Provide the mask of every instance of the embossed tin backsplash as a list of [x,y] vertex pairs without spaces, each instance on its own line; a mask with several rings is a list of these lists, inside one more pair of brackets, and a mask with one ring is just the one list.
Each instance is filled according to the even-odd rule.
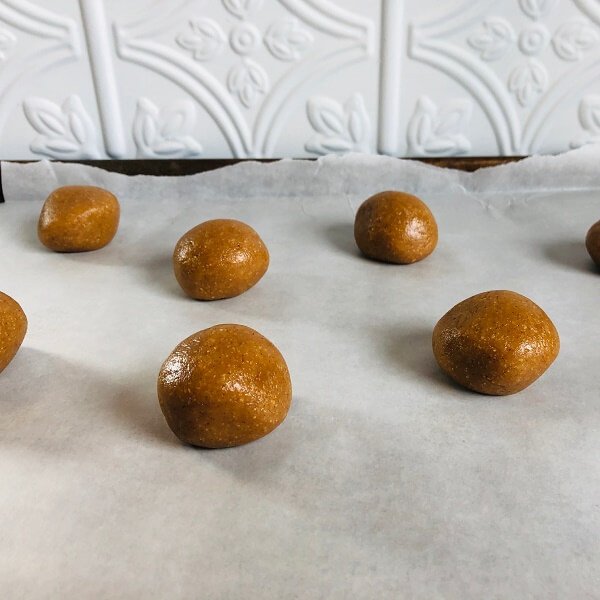
[[10,159],[301,157],[330,153],[367,152],[402,156],[507,155],[558,152],[600,140],[600,0],[0,0],[0,158]]

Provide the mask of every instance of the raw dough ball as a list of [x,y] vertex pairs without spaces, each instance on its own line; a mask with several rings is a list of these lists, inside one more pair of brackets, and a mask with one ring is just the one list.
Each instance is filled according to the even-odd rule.
[[246,444],[267,435],[283,422],[289,409],[292,395],[290,376],[284,359],[276,347],[258,332],[241,325],[218,325],[194,334],[178,345],[163,365],[158,378],[158,395],[162,411],[169,426],[179,439],[192,445],[209,448],[222,448]]
[[257,233],[249,226],[239,221],[220,219],[205,222],[195,227],[184,235],[176,245],[173,259],[175,275],[180,285],[188,296],[200,300],[215,300],[233,297],[243,293],[255,285],[267,271],[269,264],[269,254],[265,245]]
[[600,221],[598,221],[589,231],[587,235],[586,242],[586,246],[589,253],[592,258],[596,264],[600,267]]
[[18,351],[25,337],[27,330],[27,318],[20,305],[13,299],[9,296],[0,292],[0,373],[5,369],[12,360]]
[[477,295],[463,301],[450,310],[437,324],[433,333],[433,349],[435,357],[443,371],[462,386],[480,393],[492,395],[508,395],[521,391],[530,385],[546,371],[558,355],[560,346],[559,336],[552,322],[542,309],[526,297],[510,291],[492,291]]
[[409,264],[422,260],[431,254],[437,246],[438,238],[438,228],[434,217],[427,205],[415,196],[400,192],[388,191],[374,195],[363,203],[357,212],[354,231],[356,243],[363,254],[369,258],[383,262],[401,264]]
[[120,217],[120,207],[117,198],[106,190],[91,186],[65,186],[57,189],[50,194],[42,209],[38,225],[38,238],[48,248],[57,252],[80,252],[97,250],[109,244],[116,235]]

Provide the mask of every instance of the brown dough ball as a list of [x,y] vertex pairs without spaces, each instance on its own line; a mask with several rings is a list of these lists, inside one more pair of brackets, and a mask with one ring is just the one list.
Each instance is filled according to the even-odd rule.
[[243,445],[267,435],[283,422],[290,407],[292,395],[290,376],[284,358],[272,343],[253,329],[240,325],[218,325],[194,334],[178,345],[163,365],[158,378],[158,395],[162,411],[170,428],[182,442],[208,448],[221,448]]
[[437,324],[433,333],[433,353],[442,370],[459,384],[474,391],[491,395],[510,395],[525,389],[541,376],[555,360],[559,352],[560,342],[558,333],[552,322],[542,309],[526,297],[510,291],[491,291],[468,298],[451,309]]
[[600,267],[600,221],[592,226],[587,235],[586,242],[586,246],[589,253],[592,258],[596,264]]
[[81,252],[97,250],[109,244],[116,235],[120,217],[120,206],[116,197],[108,191],[101,188],[90,186],[67,186],[56,189],[47,199],[42,209],[38,225],[38,236],[43,245],[56,252]]
[[0,373],[8,366],[17,353],[26,335],[28,322],[26,316],[21,307],[14,299],[0,291]]
[[409,264],[422,260],[431,254],[437,246],[438,238],[438,227],[432,212],[420,199],[407,193],[388,191],[374,195],[362,204],[356,215],[354,231],[356,243],[363,254],[369,258],[386,263]]
[[219,219],[205,222],[188,231],[178,242],[175,248],[173,259],[175,275],[180,285],[187,295],[198,300],[215,300],[233,297],[243,293],[255,285],[267,271],[269,264],[269,254],[267,248],[257,233],[249,226],[239,221]]

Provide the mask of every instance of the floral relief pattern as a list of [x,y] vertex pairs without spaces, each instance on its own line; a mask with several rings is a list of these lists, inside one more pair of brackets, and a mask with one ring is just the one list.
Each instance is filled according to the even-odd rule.
[[0,29],[0,63],[6,60],[10,51],[16,43],[16,36],[11,32],[5,29]]
[[313,42],[313,35],[306,29],[304,29],[296,18],[291,17],[282,19],[272,24],[265,35],[264,41],[266,46],[274,57],[283,61],[299,61],[311,46]]
[[[558,151],[594,140],[600,142],[596,123],[597,97],[584,95],[598,90],[590,87],[597,83],[600,70],[600,0],[575,0],[571,2],[552,0],[514,0],[502,7],[502,14],[495,13],[501,4],[487,0],[457,1],[448,3],[459,8],[435,19],[410,22],[411,34],[408,47],[409,58],[434,68],[443,75],[447,91],[458,83],[477,108],[477,118],[483,117],[490,126],[493,138],[479,129],[471,134],[472,152],[479,154],[524,155]],[[416,116],[436,112],[421,101],[412,118],[408,152],[433,152],[429,145],[423,143],[424,133],[417,135]],[[582,129],[575,140],[572,130],[573,112],[578,108]],[[390,122],[400,137],[402,120]],[[597,4],[597,14],[591,7]]]
[[191,51],[194,59],[200,61],[209,61],[217,57],[222,51],[227,41],[224,33],[219,24],[211,19],[205,18],[190,21],[191,32],[181,33],[176,39],[177,43],[184,49]]
[[147,98],[140,98],[138,104],[133,126],[133,136],[139,158],[193,158],[201,155],[203,151],[202,147],[190,134],[196,124],[196,108],[193,102],[189,100],[182,100],[160,109]]
[[600,95],[588,95],[583,98],[579,107],[579,120],[585,132],[572,141],[571,147],[576,148],[587,144],[600,143]]
[[227,88],[243,106],[249,109],[255,106],[261,98],[267,94],[270,88],[270,79],[265,69],[252,57],[263,43],[272,56],[278,60],[286,62],[293,62],[302,60],[314,41],[311,33],[301,25],[297,19],[292,17],[281,19],[271,24],[264,34],[252,23],[247,20],[264,6],[262,0],[222,0],[223,5],[228,12],[241,21],[232,27],[228,36],[217,22],[207,18],[200,18],[190,22],[190,31],[179,34],[176,39],[179,46],[191,52],[194,59],[200,61],[209,61],[215,59],[224,49],[228,42],[231,50],[241,58],[241,62],[231,68],[227,76]]
[[244,59],[240,65],[233,67],[229,73],[227,84],[229,91],[236,96],[243,105],[250,109],[255,104],[260,96],[266,94],[269,88],[269,79],[265,70],[257,63],[249,59]]
[[316,97],[309,100],[307,106],[307,114],[310,124],[317,133],[307,143],[305,147],[308,152],[319,155],[323,155],[331,153],[368,152],[370,148],[371,130],[370,120],[365,105],[363,97],[357,93],[352,96],[344,105],[332,99],[323,97]]
[[482,60],[490,62],[502,59],[513,48],[515,43],[522,54],[529,60],[513,68],[508,81],[508,88],[515,96],[520,105],[524,107],[531,106],[546,90],[550,79],[546,66],[536,58],[551,44],[557,56],[564,61],[578,61],[600,41],[600,37],[590,22],[583,18],[574,18],[561,25],[553,36],[545,25],[539,21],[553,10],[557,4],[557,0],[520,0],[520,7],[526,15],[535,21],[517,35],[511,24],[503,18],[491,17],[484,21],[478,30],[468,37],[467,42],[479,55]]
[[410,153],[417,156],[447,156],[464,154],[471,150],[471,144],[465,133],[470,120],[473,108],[473,102],[469,99],[458,99],[450,101],[440,108],[428,96],[424,96],[419,99],[414,113],[408,125],[408,144]]
[[544,92],[548,84],[548,76],[546,68],[538,60],[532,59],[530,61],[520,66],[513,70],[510,76],[508,86],[510,91],[514,93],[519,103],[523,106],[529,106]]
[[30,124],[39,134],[30,145],[31,152],[51,158],[66,159],[93,159],[99,157],[97,131],[79,96],[73,94],[63,102],[60,106],[46,99],[34,97],[25,100],[23,104],[24,113]]
[[[195,105],[202,123],[209,123],[212,153],[239,158],[281,156],[289,153],[288,148],[298,148],[298,141],[287,135],[287,124],[296,117],[319,86],[338,78],[347,68],[355,72],[355,85],[368,93],[372,106],[376,96],[375,74],[378,31],[373,13],[354,12],[338,0],[281,0],[270,2],[255,0],[218,0],[196,2],[177,0],[181,11],[172,9],[170,0],[155,0],[141,19],[129,15],[112,23],[116,53],[120,60],[131,65],[139,72],[150,72],[158,77],[153,84],[166,80],[187,95]],[[300,139],[305,142],[312,135],[309,122],[300,120],[305,132]],[[354,131],[353,145],[360,146],[361,140]],[[82,0],[96,5],[95,0]]]
[[592,27],[591,23],[583,19],[574,19],[562,25],[557,32],[552,42],[554,50],[559,57],[566,61],[577,61],[582,59],[587,51],[594,47],[600,39],[597,31]]
[[467,40],[470,46],[478,52],[481,59],[485,61],[494,61],[503,58],[512,46],[516,39],[516,35],[512,26],[509,22],[502,18],[498,17],[491,17],[482,23],[481,29],[470,36]]
[[[342,0],[175,0],[133,0],[129,3],[76,0],[77,10],[37,0],[0,0],[0,127],[5,128],[4,156],[27,159],[42,156],[67,159],[197,156],[209,151],[211,156],[276,157],[296,152],[316,133],[303,115],[308,99],[317,94],[333,96],[346,75],[353,82],[340,97],[341,103],[356,89],[368,97],[370,110],[376,109],[379,7],[350,6]],[[352,147],[361,148],[362,134],[354,125],[349,136]],[[147,89],[131,103],[129,89]],[[193,105],[179,106],[182,99],[188,99]],[[36,92],[37,88],[51,90],[51,94]]]

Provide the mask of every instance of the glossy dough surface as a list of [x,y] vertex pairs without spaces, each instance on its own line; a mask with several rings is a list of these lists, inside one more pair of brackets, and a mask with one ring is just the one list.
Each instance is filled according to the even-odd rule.
[[550,319],[542,309],[526,297],[510,291],[491,291],[471,297],[452,308],[437,324],[433,333],[433,349],[435,357],[443,371],[462,386],[480,393],[492,395],[509,395],[523,390],[540,377],[554,361],[559,353],[560,343],[558,332]]
[[244,223],[234,220],[219,219],[205,222],[195,227],[184,235],[177,243],[173,257],[174,271],[178,282],[187,295],[198,300],[215,300],[233,297],[243,293],[255,285],[267,271],[269,264],[269,251],[255,230]]
[[27,330],[27,318],[20,305],[13,299],[0,291],[0,373],[8,366],[17,353],[25,337]]
[[291,402],[292,390],[289,372],[283,356],[271,342],[253,329],[240,325],[219,325],[194,334],[178,345],[163,365],[158,378],[158,395],[161,408],[169,426],[179,439],[192,445],[209,448],[221,448],[237,446],[254,441],[270,433],[286,418]]
[[401,192],[387,191],[372,196],[361,205],[356,215],[354,231],[356,243],[363,254],[367,257],[378,261],[399,264],[410,264],[424,259],[434,251],[438,242],[438,229],[436,221],[432,213],[425,203],[415,196]]
[[592,226],[587,235],[586,240],[586,246],[589,253],[592,258],[596,264],[600,267],[600,221]]
[[50,194],[41,211],[38,226],[38,236],[43,245],[56,252],[81,252],[97,250],[109,244],[117,233],[120,216],[120,206],[116,197],[108,191],[101,188],[90,186],[65,186],[57,189]]

